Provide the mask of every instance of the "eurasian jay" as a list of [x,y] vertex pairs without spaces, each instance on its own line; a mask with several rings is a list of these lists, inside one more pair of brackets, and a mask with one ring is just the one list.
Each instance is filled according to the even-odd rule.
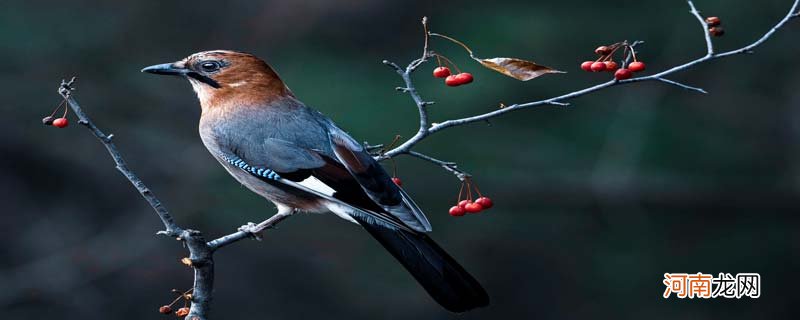
[[256,56],[234,51],[216,50],[196,53],[180,61],[146,67],[141,71],[156,74],[181,76],[189,80],[200,102],[202,110],[199,126],[201,139],[209,151],[238,182],[275,204],[279,215],[287,216],[297,212],[331,212],[344,219],[360,225],[400,262],[433,298],[447,310],[461,312],[488,305],[488,295],[479,283],[425,233],[431,231],[431,226],[426,216],[403,189],[395,185],[387,173],[360,144],[321,113],[308,107],[298,100],[270,66]]

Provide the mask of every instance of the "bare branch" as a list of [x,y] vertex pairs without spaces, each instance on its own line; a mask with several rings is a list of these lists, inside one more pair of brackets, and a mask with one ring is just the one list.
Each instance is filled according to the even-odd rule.
[[239,231],[233,233],[208,242],[207,246],[213,251],[243,239],[251,237],[255,237],[256,239],[260,240],[258,233],[269,228],[273,228],[278,224],[290,216],[292,215],[290,213],[279,212],[266,220],[258,224],[241,228]]
[[[714,49],[706,22],[694,5],[692,1],[688,1],[690,11],[701,24],[706,42],[706,54],[701,57],[652,75],[633,78],[621,81],[613,80],[543,100],[514,104],[482,114],[457,119],[453,119],[429,125],[428,115],[423,103],[410,78],[411,71],[422,63],[420,59],[414,60],[404,71],[396,64],[384,61],[388,65],[392,66],[401,76],[406,86],[398,89],[411,95],[419,109],[420,115],[420,126],[416,134],[398,146],[376,157],[377,160],[384,160],[402,154],[414,155],[411,150],[415,145],[432,134],[450,127],[458,126],[490,119],[513,111],[545,105],[552,105],[563,106],[568,105],[565,101],[604,89],[609,87],[645,81],[656,81],[701,93],[707,93],[704,89],[688,85],[667,79],[666,76],[691,68],[697,65],[711,60],[744,53],[751,53],[753,49],[767,41],[773,34],[790,20],[800,15],[797,10],[800,0],[794,0],[790,10],[787,15],[761,37],[751,44],[735,50],[721,53],[714,53]],[[426,45],[429,35],[441,36],[429,31],[426,35]],[[642,43],[641,41],[633,41],[632,47]],[[625,63],[630,60],[632,52],[625,59]]]
[[683,84],[679,82],[659,77],[654,78],[659,81],[673,85],[689,90],[696,91],[703,94],[707,94],[708,92],[701,88],[691,86]]
[[[194,271],[194,277],[191,310],[186,319],[207,320],[212,298],[214,275],[214,266],[213,255],[214,251],[222,247],[255,235],[250,231],[238,231],[206,243],[201,232],[195,230],[185,229],[178,226],[165,206],[133,171],[129,169],[125,161],[112,140],[113,134],[106,134],[98,128],[83,110],[73,95],[75,80],[74,76],[70,81],[62,81],[57,92],[62,96],[79,119],[79,123],[89,129],[93,134],[104,146],[116,164],[116,168],[137,190],[150,205],[159,217],[167,230],[157,232],[184,242],[190,254],[189,258],[190,264]],[[272,227],[289,216],[279,213],[256,226],[261,230]]]
[[62,96],[78,118],[80,123],[90,130],[93,134],[104,146],[116,164],[116,169],[124,175],[156,212],[167,230],[162,233],[172,236],[177,236],[181,234],[183,230],[177,225],[165,206],[162,203],[144,183],[140,180],[136,174],[129,169],[124,159],[119,152],[112,140],[113,134],[107,135],[98,128],[85,113],[80,106],[77,101],[73,98],[72,93],[75,89],[73,87],[76,79],[74,76],[69,82],[62,80],[57,92]]
[[707,56],[712,56],[714,53],[714,49],[712,40],[711,35],[709,31],[709,27],[705,20],[698,10],[697,10],[692,1],[688,1],[688,5],[690,6],[690,12],[697,18],[703,29],[703,31],[707,48]]
[[458,179],[463,180],[471,176],[470,174],[464,171],[457,168],[457,164],[454,162],[448,162],[440,160],[434,158],[418,152],[414,151],[408,151],[407,154],[433,163],[440,166],[446,170],[454,174]]
[[751,44],[742,48],[714,55],[714,58],[719,58],[728,56],[733,55],[745,53],[751,53],[753,49],[767,41],[777,30],[784,26],[787,22],[793,18],[797,17],[800,12],[797,12],[800,1],[795,0],[788,14],[760,38],[758,40]]

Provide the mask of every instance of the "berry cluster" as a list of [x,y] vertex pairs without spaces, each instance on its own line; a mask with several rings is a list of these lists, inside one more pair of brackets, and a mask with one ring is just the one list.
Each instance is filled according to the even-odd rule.
[[712,36],[719,37],[723,36],[725,34],[725,30],[720,26],[721,24],[721,20],[719,17],[713,16],[711,17],[707,17],[705,20],[706,24],[710,27],[708,31]]
[[[621,42],[613,44],[601,46],[595,49],[595,53],[600,57],[594,61],[586,61],[581,64],[581,69],[588,72],[614,72],[615,79],[620,80],[629,79],[633,77],[633,73],[645,70],[646,65],[637,59],[636,53],[632,46],[625,42]],[[623,55],[622,68],[619,68],[619,64],[614,61],[614,54],[623,48]],[[625,66],[626,52],[630,52],[634,61]]]
[[173,314],[172,306],[182,299],[184,300],[184,306],[178,309],[174,313],[174,315],[181,318],[187,316],[190,311],[189,305],[191,304],[192,296],[191,291],[194,289],[191,289],[185,292],[181,292],[177,290],[173,289],[172,292],[178,294],[178,297],[174,300],[168,305],[161,306],[158,310],[159,313],[164,314]]
[[[455,64],[445,57],[438,54],[436,54],[437,60],[439,66],[433,70],[433,76],[437,78],[445,78],[445,85],[453,87],[468,84],[474,81],[473,76],[469,73],[465,72],[461,72]],[[441,65],[442,60],[443,60],[453,66],[458,72],[457,74],[451,74],[451,70],[446,66]]]
[[[488,197],[482,195],[476,184],[472,183],[471,179],[467,176],[462,182],[461,188],[459,192],[457,203],[449,209],[449,215],[456,217],[463,216],[467,213],[474,214],[493,207],[493,201]],[[478,198],[473,201],[473,195],[472,191],[473,187],[478,196]],[[466,199],[462,199],[462,198],[466,186]]]
[[[63,128],[68,126],[69,122],[66,116],[69,108],[66,104],[66,99],[57,106],[49,116],[42,118],[42,122],[44,125],[57,127],[58,128]],[[64,112],[62,116],[63,117],[55,118],[56,112],[64,105]]]

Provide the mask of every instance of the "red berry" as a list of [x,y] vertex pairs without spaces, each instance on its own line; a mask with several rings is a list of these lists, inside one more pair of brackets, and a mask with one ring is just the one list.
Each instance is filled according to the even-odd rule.
[[468,204],[464,207],[464,210],[469,213],[477,213],[483,210],[484,209],[482,205],[473,202]]
[[188,307],[182,307],[175,312],[175,315],[178,317],[184,317],[189,314],[190,310]]
[[464,208],[465,208],[465,206],[473,202],[470,200],[461,200],[458,204],[459,207]]
[[461,85],[461,84],[456,75],[451,75],[446,77],[445,82],[446,85],[449,86],[453,87]]
[[454,206],[449,209],[449,214],[452,216],[461,216],[465,215],[466,212],[465,209],[459,206]]
[[712,36],[719,37],[723,36],[725,34],[725,30],[721,27],[713,27],[709,29],[709,32]]
[[68,120],[65,118],[58,118],[54,120],[53,119],[52,125],[59,128],[63,128],[68,126]]
[[456,79],[459,83],[459,85],[463,85],[466,84],[473,82],[473,76],[469,73],[463,72],[465,73],[460,73],[456,75]]
[[599,55],[606,55],[610,53],[612,49],[606,46],[598,46],[600,47],[596,48],[595,53]]
[[391,180],[398,186],[402,186],[402,180],[398,177],[392,177]]
[[610,60],[604,62],[606,66],[606,68],[605,70],[609,72],[613,72],[617,70],[618,68],[618,64],[615,62]]
[[159,313],[164,314],[170,314],[172,311],[171,307],[168,305],[164,305],[159,308]]
[[591,66],[591,71],[596,72],[600,72],[605,70],[606,68],[606,64],[602,62],[593,62]]
[[633,76],[633,72],[629,69],[627,69],[623,68],[616,71],[614,75],[617,80],[623,80],[631,78]]
[[721,24],[721,20],[719,17],[713,16],[705,19],[706,24],[710,27],[712,27],[717,26]]
[[450,69],[446,67],[440,67],[442,66],[435,68],[433,71],[433,76],[437,78],[445,78],[452,74],[451,73]]
[[580,67],[581,67],[581,69],[588,72],[592,71],[591,69],[591,65],[595,62],[593,61],[586,61],[582,63]]
[[479,198],[474,202],[480,205],[485,209],[488,209],[492,207],[493,205],[493,203],[491,199],[487,197],[481,197]]
[[639,61],[634,61],[628,65],[628,69],[633,72],[637,72],[645,70],[646,66],[643,62]]

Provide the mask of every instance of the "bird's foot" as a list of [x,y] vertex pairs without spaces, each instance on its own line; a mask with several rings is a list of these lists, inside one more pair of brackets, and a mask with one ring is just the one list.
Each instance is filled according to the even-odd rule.
[[256,240],[261,241],[262,238],[261,233],[265,228],[259,224],[256,224],[252,222],[248,222],[248,223],[238,228],[238,230],[247,233],[253,238]]

